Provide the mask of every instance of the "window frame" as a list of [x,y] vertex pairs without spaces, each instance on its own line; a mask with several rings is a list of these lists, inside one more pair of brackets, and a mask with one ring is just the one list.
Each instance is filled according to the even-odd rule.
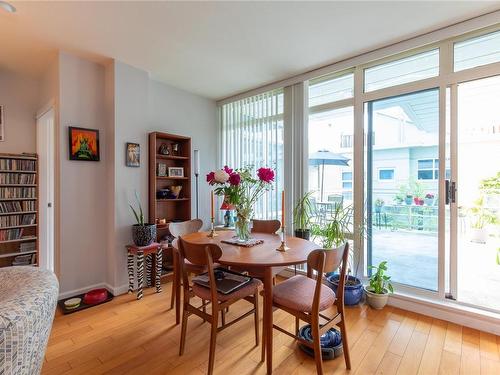
[[[387,182],[393,182],[397,179],[395,178],[396,172],[396,168],[394,167],[381,167],[377,168],[377,177],[378,182],[384,183]],[[380,172],[383,171],[392,171],[392,178],[388,179],[384,179],[380,178]]]

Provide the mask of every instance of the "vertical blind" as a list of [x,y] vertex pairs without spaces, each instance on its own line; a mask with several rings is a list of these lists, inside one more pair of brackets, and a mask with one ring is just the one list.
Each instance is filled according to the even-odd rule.
[[283,89],[278,89],[226,104],[219,108],[221,136],[221,157],[222,165],[227,165],[233,168],[239,168],[251,165],[255,170],[261,167],[271,167],[275,172],[275,182],[272,190],[265,194],[256,204],[254,217],[258,219],[280,219],[281,193],[283,188],[284,152],[284,133],[283,124],[284,96]]

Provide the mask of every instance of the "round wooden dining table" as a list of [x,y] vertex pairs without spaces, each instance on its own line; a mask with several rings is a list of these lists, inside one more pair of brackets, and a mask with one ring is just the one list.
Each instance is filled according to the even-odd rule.
[[[305,263],[310,252],[320,247],[314,243],[297,237],[286,236],[286,245],[290,248],[284,252],[277,250],[281,243],[281,236],[277,234],[257,233],[252,233],[252,238],[263,240],[263,243],[250,247],[239,246],[222,242],[226,240],[231,240],[235,235],[234,231],[218,231],[216,237],[212,238],[208,237],[206,232],[198,232],[186,235],[182,237],[185,241],[199,244],[216,243],[222,250],[222,257],[216,261],[221,265],[242,268],[248,267],[254,269],[260,269],[263,275],[264,293],[263,334],[265,338],[266,360],[267,373],[272,374],[273,320],[272,298],[273,294],[273,268],[296,265]],[[176,320],[180,321],[180,273],[177,259],[174,263],[174,276],[176,280]],[[174,241],[173,247],[176,248],[176,242]]]

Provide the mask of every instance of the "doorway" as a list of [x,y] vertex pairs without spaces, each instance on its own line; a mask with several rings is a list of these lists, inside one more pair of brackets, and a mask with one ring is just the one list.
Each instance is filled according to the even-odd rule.
[[54,272],[55,254],[54,248],[55,230],[54,210],[55,184],[55,132],[54,109],[51,107],[37,116],[36,126],[37,138],[37,152],[39,159],[39,218],[39,252],[40,256],[39,263],[40,267]]

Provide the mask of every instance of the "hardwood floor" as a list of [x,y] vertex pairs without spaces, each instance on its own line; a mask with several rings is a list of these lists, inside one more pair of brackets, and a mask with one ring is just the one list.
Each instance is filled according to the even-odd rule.
[[[195,316],[189,319],[185,356],[178,357],[180,326],[175,325],[174,310],[169,310],[170,298],[170,285],[164,285],[164,293],[156,294],[153,287],[145,290],[145,299],[136,302],[135,295],[126,295],[115,298],[112,302],[70,315],[64,316],[58,313],[53,325],[42,373],[46,375],[59,374],[205,374],[208,364],[209,324],[203,324]],[[433,374],[500,375],[500,337],[414,313],[390,307],[378,312],[364,305],[347,309],[347,324],[351,348],[352,372],[346,372],[343,357],[330,361],[325,361],[325,374],[347,374],[363,375],[372,374],[429,375]],[[216,374],[265,374],[265,364],[260,362],[260,348],[254,347],[253,319],[248,318],[218,334],[215,370]],[[314,360],[298,349],[292,339],[274,330],[274,374],[316,374]],[[291,331],[294,325],[294,319],[282,311],[275,311],[274,320]],[[240,302],[231,307],[228,318],[248,308],[248,303]]]

